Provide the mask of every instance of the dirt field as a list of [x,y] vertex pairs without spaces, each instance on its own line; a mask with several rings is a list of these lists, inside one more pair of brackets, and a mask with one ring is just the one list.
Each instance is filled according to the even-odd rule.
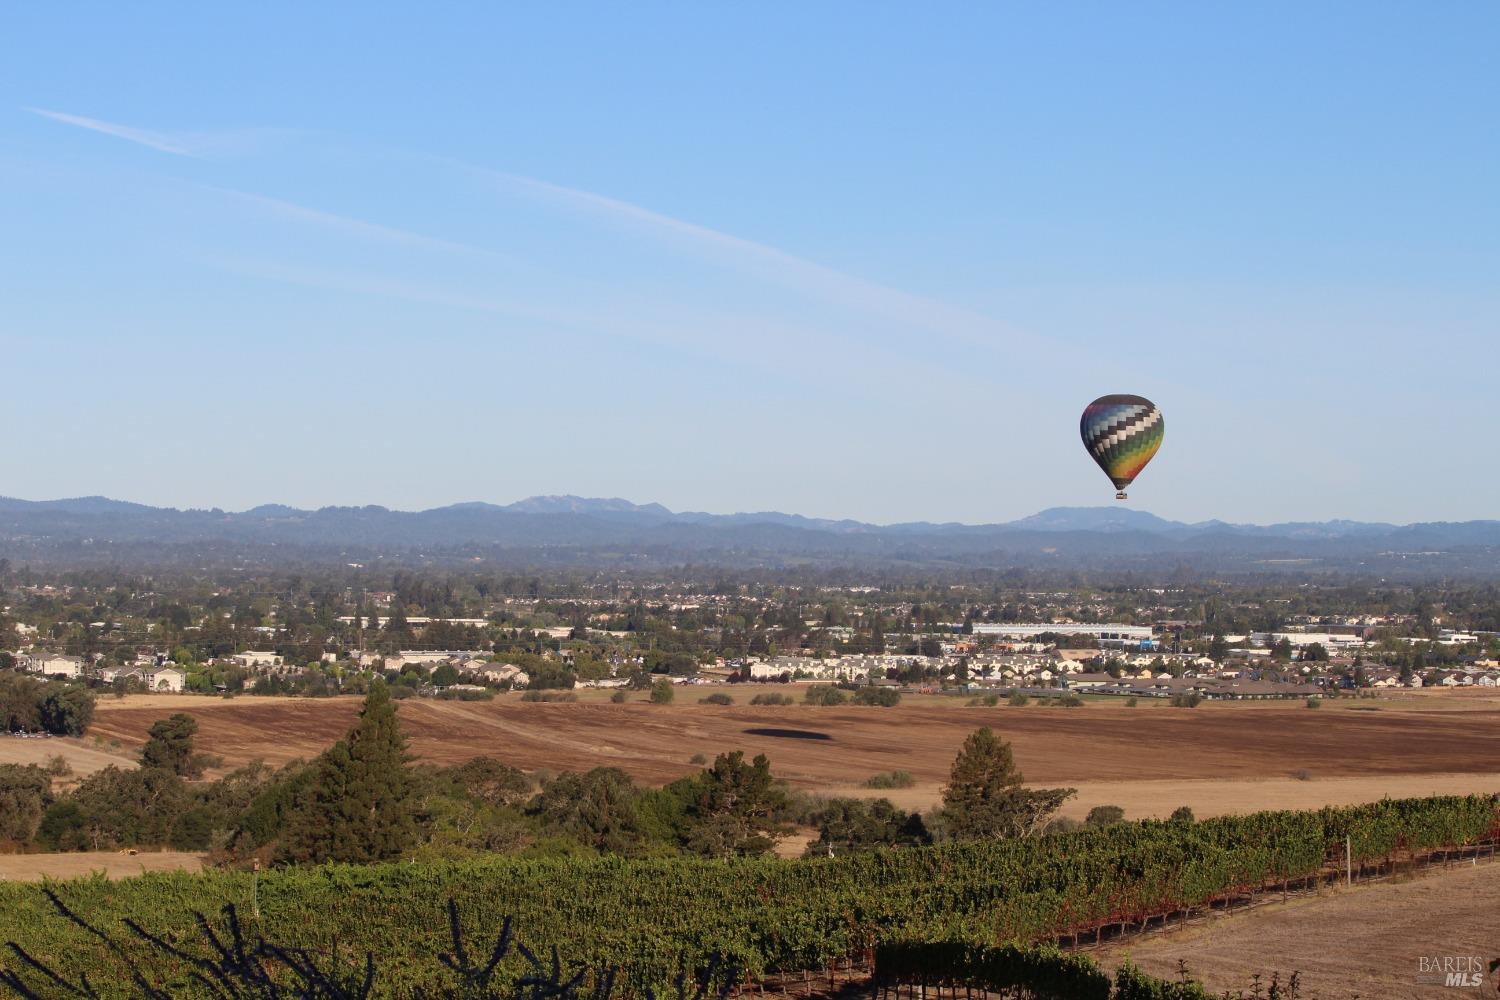
[[0,734],[0,764],[45,765],[53,756],[62,756],[68,763],[77,777],[82,777],[100,770],[110,765],[132,766],[134,762],[133,752],[123,746],[118,750],[97,746],[92,741],[66,738],[26,739]]
[[160,871],[197,871],[203,868],[203,855],[192,853],[164,851],[132,855],[118,852],[89,852],[58,854],[34,854],[0,855],[0,881],[36,881],[44,878],[63,879],[86,877],[98,871],[113,879]]
[[[911,808],[932,805],[965,734],[989,724],[1014,744],[1017,760],[1030,783],[1078,787],[1067,814],[1081,815],[1098,803],[1122,805],[1130,816],[1162,815],[1185,803],[1201,816],[1266,808],[1298,808],[1435,792],[1500,791],[1500,699],[1454,696],[1339,702],[1310,711],[1298,703],[1205,704],[1194,710],[1099,701],[1074,709],[1036,706],[965,707],[957,698],[910,697],[897,708],[703,706],[695,702],[701,691],[686,688],[671,707],[587,699],[574,703],[523,703],[514,695],[487,702],[403,701],[398,709],[417,758],[447,764],[488,753],[532,771],[618,766],[643,782],[659,784],[696,770],[690,758],[735,749],[768,754],[777,773],[804,789],[833,794],[884,794]],[[276,764],[320,753],[355,720],[358,699],[209,698],[150,695],[101,701],[91,733],[120,742],[127,754],[138,748],[150,723],[174,711],[187,711],[199,720],[201,749],[223,756],[228,767],[260,758]],[[917,786],[894,792],[860,792],[859,784],[873,774],[898,769],[913,773]]]
[[1179,958],[1186,962],[1191,974],[1215,991],[1244,989],[1249,994],[1251,973],[1261,972],[1263,987],[1273,971],[1301,973],[1302,997],[1397,999],[1496,994],[1496,977],[1491,973],[1484,988],[1459,989],[1417,982],[1420,956],[1474,958],[1482,969],[1500,954],[1500,863],[1481,861],[1477,867],[1459,866],[1406,881],[1356,886],[1257,908],[1243,914],[1207,918],[1087,952],[1111,970],[1127,957],[1152,975],[1176,978]]

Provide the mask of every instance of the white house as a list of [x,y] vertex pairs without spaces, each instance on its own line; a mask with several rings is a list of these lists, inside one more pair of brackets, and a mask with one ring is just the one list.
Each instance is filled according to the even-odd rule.
[[85,661],[81,657],[51,654],[33,658],[32,669],[46,676],[73,679],[82,676],[85,666]]
[[529,675],[523,670],[514,664],[505,663],[491,665],[473,672],[476,676],[492,683],[503,683],[507,681],[511,682],[514,687],[525,687],[529,682]]
[[149,690],[176,693],[183,691],[187,673],[175,667],[163,667],[149,672],[144,676]]

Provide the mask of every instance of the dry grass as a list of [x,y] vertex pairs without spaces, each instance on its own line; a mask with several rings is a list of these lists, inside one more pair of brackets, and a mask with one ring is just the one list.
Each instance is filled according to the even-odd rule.
[[[1278,969],[1284,980],[1293,970],[1300,971],[1304,997],[1343,998],[1356,996],[1386,1000],[1479,994],[1485,990],[1460,990],[1416,983],[1419,956],[1472,956],[1486,962],[1500,956],[1500,863],[1482,860],[1476,868],[1466,864],[1405,880],[1341,888],[1260,907],[1241,914],[1205,918],[1105,946],[1091,955],[1111,969],[1128,957],[1151,974],[1175,979],[1179,959],[1213,991],[1249,988],[1249,975],[1260,972],[1265,982]],[[1486,995],[1494,995],[1495,981],[1492,973]]]
[[[417,758],[447,765],[488,753],[530,770],[577,770],[604,765],[620,767],[642,782],[658,785],[696,770],[688,759],[734,748],[770,756],[776,772],[803,789],[828,793],[886,795],[911,808],[934,803],[963,737],[980,725],[990,725],[1012,742],[1026,778],[1040,785],[1071,785],[1081,790],[1066,812],[1081,816],[1096,804],[1121,804],[1131,818],[1165,814],[1186,803],[1201,817],[1266,808],[1301,808],[1406,795],[1500,790],[1500,698],[1440,695],[1331,703],[1316,714],[1295,703],[1207,704],[1192,710],[1098,701],[1074,710],[1027,706],[967,707],[960,698],[914,696],[893,708],[785,706],[706,706],[684,697],[670,707],[644,703],[610,704],[604,692],[586,692],[577,704],[526,704],[513,694],[490,702],[402,701],[398,708]],[[200,721],[200,746],[234,766],[259,758],[275,764],[319,754],[354,721],[359,699],[211,698],[149,695],[101,701],[92,732],[122,742],[126,756],[136,751],[152,722],[174,711],[187,711]],[[873,790],[859,788],[870,774],[900,769],[911,772],[917,783],[909,789]],[[64,741],[17,741],[53,752]],[[1306,765],[1314,779],[1300,782],[1292,774]]]
[[43,879],[64,879],[85,877],[97,872],[113,879],[135,876],[148,872],[173,871],[200,871],[203,866],[203,854],[169,851],[132,853],[102,851],[58,854],[32,854],[0,855],[0,881],[37,881]]

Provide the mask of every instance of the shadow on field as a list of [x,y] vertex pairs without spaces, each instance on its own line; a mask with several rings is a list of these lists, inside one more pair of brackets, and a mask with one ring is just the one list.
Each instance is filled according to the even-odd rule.
[[807,740],[833,740],[832,736],[823,732],[793,729],[773,728],[750,728],[743,731],[746,735],[752,735],[776,738]]

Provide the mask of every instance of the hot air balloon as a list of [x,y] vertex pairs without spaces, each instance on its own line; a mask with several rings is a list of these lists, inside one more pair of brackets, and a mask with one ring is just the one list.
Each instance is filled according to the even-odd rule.
[[1086,449],[1117,489],[1116,499],[1123,500],[1127,498],[1125,490],[1146,466],[1159,449],[1163,440],[1164,424],[1161,412],[1150,400],[1135,395],[1114,394],[1100,397],[1086,407],[1081,418],[1080,433]]

